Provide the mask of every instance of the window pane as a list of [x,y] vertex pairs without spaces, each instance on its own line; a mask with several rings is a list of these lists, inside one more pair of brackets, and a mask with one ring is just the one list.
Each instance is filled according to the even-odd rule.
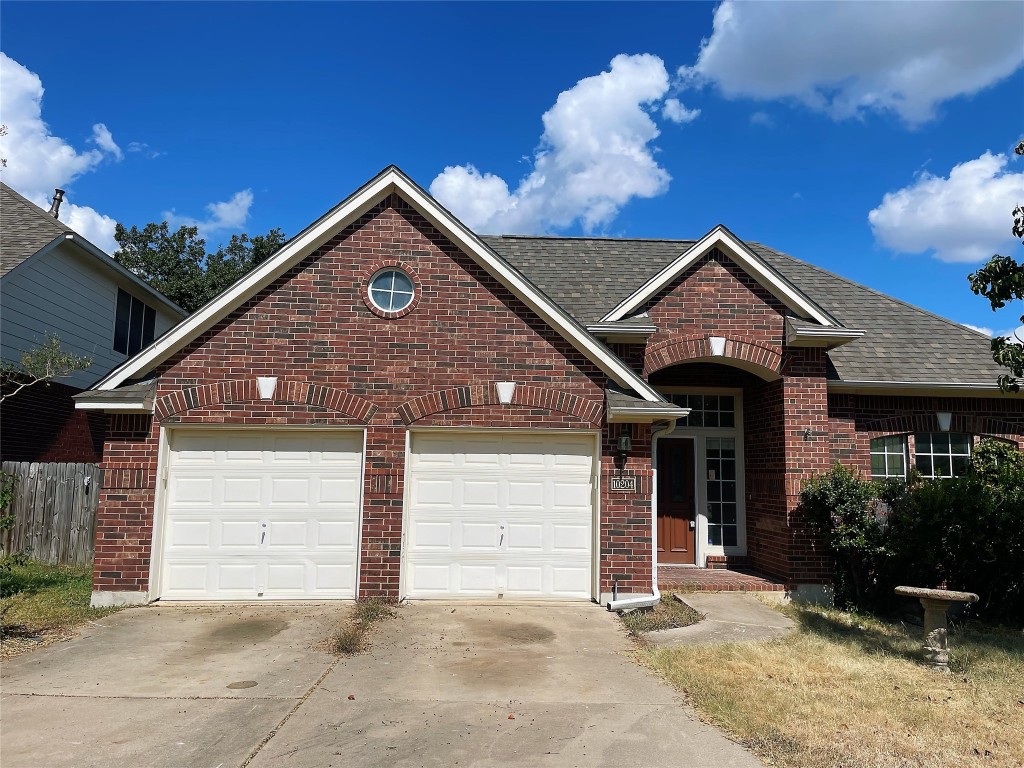
[[381,308],[387,310],[391,310],[391,299],[392,295],[389,291],[374,289],[371,292],[374,302]]
[[127,355],[130,321],[131,297],[127,293],[118,288],[117,295],[114,333],[113,350]]
[[704,396],[704,409],[708,411],[717,411],[719,408],[719,400],[718,396],[712,395]]
[[885,465],[886,457],[882,454],[871,454],[871,472],[872,476],[880,477],[884,477],[886,473],[886,463]]
[[128,355],[135,355],[142,347],[143,318],[145,306],[141,301],[133,296],[131,299],[131,313],[128,344]]
[[155,311],[152,307],[146,306],[144,314],[142,341],[143,346],[147,346],[152,343],[154,338],[155,326]]
[[410,293],[413,293],[413,284],[411,279],[406,274],[396,271],[392,273],[393,275],[393,290]]
[[717,503],[708,503],[708,521],[712,524],[717,524],[721,522],[721,504]]
[[719,413],[712,411],[706,411],[704,414],[704,426],[709,427],[719,427]]
[[931,457],[930,455],[918,453],[915,458],[916,469],[923,475],[927,477],[932,476],[932,470]]
[[735,426],[734,415],[732,412],[724,412],[720,414],[720,426],[723,427],[731,428]]
[[737,546],[737,528],[734,526],[728,526],[723,529],[723,542],[724,546]]
[[917,453],[931,453],[931,435],[927,433],[915,435],[915,445]]
[[721,546],[722,542],[722,529],[718,526],[710,525],[708,531],[708,544]]
[[898,454],[897,455],[889,454],[887,457],[887,462],[888,476],[893,477],[901,477],[905,475],[903,456]]
[[953,458],[952,462],[953,466],[953,474],[959,477],[967,474],[969,466],[969,458],[965,456],[959,456]]
[[962,434],[951,435],[952,453],[967,454],[970,452],[970,439],[968,435]]
[[934,473],[936,477],[951,477],[952,473],[951,458],[947,455],[934,455],[932,458],[933,461]]
[[720,410],[724,412],[734,412],[735,408],[733,396],[720,396]]
[[723,504],[722,509],[722,523],[729,525],[736,525],[737,521],[737,512],[735,504]]

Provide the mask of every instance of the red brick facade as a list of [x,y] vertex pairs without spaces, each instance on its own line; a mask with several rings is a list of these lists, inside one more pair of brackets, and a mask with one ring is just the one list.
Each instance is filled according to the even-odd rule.
[[[181,424],[334,426],[366,428],[359,594],[398,596],[407,430],[425,426],[602,430],[599,575],[600,592],[647,593],[652,582],[652,434],[650,425],[605,423],[605,374],[400,198],[393,194],[159,367],[155,416],[112,416],[104,456],[105,475],[98,525],[94,589],[106,591],[148,591],[161,428]],[[879,434],[919,429],[937,409],[955,412],[954,429],[1010,437],[1024,432],[1024,410],[1019,399],[966,400],[828,395],[824,350],[784,346],[784,306],[716,249],[651,300],[646,308],[659,331],[645,344],[615,345],[614,352],[656,386],[731,387],[741,391],[745,461],[746,557],[752,566],[792,584],[827,584],[831,565],[799,515],[798,496],[803,481],[838,460],[869,467],[868,440]],[[414,305],[398,313],[382,312],[369,301],[365,283],[378,269],[398,265],[412,276],[418,289]],[[279,381],[274,401],[259,400],[255,377],[276,376]],[[637,492],[612,492],[609,479],[620,471],[637,477]],[[495,381],[518,383],[511,405],[497,402]],[[616,445],[622,431],[631,435],[632,451],[620,468]],[[707,337],[727,338],[725,357],[713,358]]]
[[[161,424],[259,424],[367,426],[360,594],[398,594],[406,429],[427,426],[600,429],[603,423],[605,375],[508,291],[398,198],[392,196],[169,360],[159,371],[156,414],[147,427],[133,417],[114,417],[108,441],[98,531],[94,587],[99,590],[146,590],[153,531],[153,508]],[[638,495],[606,494],[601,534],[609,550],[608,566],[601,569],[602,590],[617,576],[626,592],[650,590],[650,459],[644,429],[637,433],[629,469],[644,478]],[[365,298],[364,279],[383,265],[399,264],[416,278],[420,295],[415,311],[396,317],[382,316]],[[512,405],[497,404],[492,382],[509,379],[519,383]],[[256,376],[278,376],[279,382],[274,402],[258,400]],[[603,460],[603,472],[614,471],[612,457]]]

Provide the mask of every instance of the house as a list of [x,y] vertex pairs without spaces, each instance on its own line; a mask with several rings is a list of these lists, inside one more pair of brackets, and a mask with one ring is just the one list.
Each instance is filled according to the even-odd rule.
[[616,600],[653,599],[659,569],[743,564],[783,582],[794,598],[826,598],[831,564],[797,509],[801,482],[839,459],[877,475],[902,475],[913,465],[928,474],[962,471],[973,442],[985,434],[1017,442],[1024,433],[1024,399],[1000,393],[985,336],[735,235],[720,225],[699,240],[659,241],[544,237],[482,237],[470,231],[399,170],[391,166],[299,234],[269,260],[76,400],[111,413],[96,546],[94,604],[131,604],[151,600],[394,597]]
[[72,396],[92,385],[186,316],[183,310],[143,282],[57,218],[63,194],[59,189],[49,214],[0,181],[0,354],[5,360],[18,362],[23,354],[46,342],[49,334],[57,335],[64,350],[93,360],[91,366],[58,381],[30,386],[4,402],[0,411],[0,457],[6,461],[99,463],[102,453],[106,420],[101,411],[76,411]]

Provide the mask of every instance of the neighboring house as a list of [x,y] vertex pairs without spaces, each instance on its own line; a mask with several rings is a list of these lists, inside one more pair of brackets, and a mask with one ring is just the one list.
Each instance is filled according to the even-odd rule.
[[[106,421],[101,412],[76,411],[72,396],[92,385],[148,343],[164,334],[184,317],[186,313],[60,221],[0,181],[0,354],[7,361],[19,362],[23,354],[45,342],[49,333],[60,338],[64,350],[93,359],[91,367],[54,382],[36,384],[5,400],[0,411],[0,458],[16,461],[100,462]],[[60,195],[52,208],[59,214]]]
[[352,597],[620,599],[654,594],[659,564],[746,565],[782,580],[796,598],[821,599],[830,580],[830,562],[797,510],[801,483],[839,459],[872,474],[902,476],[914,465],[927,474],[962,472],[973,443],[984,434],[1018,442],[1024,432],[1024,399],[999,393],[985,336],[718,228],[696,241],[476,236],[393,166],[308,227],[268,261],[77,399],[79,403],[111,412],[97,537],[93,600],[100,605],[161,599],[231,600]]

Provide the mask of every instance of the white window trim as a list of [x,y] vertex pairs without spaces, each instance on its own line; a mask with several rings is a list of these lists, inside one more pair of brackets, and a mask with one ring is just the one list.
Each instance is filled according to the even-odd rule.
[[880,454],[876,454],[870,445],[876,440],[882,440],[895,437],[901,440],[903,459],[903,475],[888,475],[888,464],[886,461],[886,475],[882,476],[875,476],[872,470],[870,474],[872,479],[906,479],[908,470],[910,466],[910,441],[908,433],[891,433],[889,434],[879,435],[869,440],[869,465],[874,455],[884,455],[887,456],[896,454],[887,452]]

